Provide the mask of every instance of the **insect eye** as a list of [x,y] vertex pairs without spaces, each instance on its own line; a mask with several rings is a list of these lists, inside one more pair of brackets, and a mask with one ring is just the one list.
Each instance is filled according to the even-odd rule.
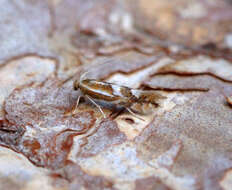
[[78,90],[79,86],[79,82],[78,81],[74,81],[73,86],[74,90]]

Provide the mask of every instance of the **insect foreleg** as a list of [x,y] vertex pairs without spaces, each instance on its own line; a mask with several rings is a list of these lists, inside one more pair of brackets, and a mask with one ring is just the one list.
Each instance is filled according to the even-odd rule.
[[74,111],[73,110],[73,114],[75,114],[78,106],[79,104],[79,103],[81,96],[78,96],[77,100]]
[[85,95],[95,106],[99,109],[102,114],[105,119],[106,117],[106,116],[100,106],[91,98],[87,95]]

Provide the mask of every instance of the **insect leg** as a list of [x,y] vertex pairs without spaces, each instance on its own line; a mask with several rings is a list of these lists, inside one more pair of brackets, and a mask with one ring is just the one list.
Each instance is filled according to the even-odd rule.
[[126,108],[129,113],[130,113],[137,118],[143,121],[146,121],[144,119],[140,117],[136,114],[129,108]]
[[85,95],[95,106],[99,109],[102,114],[105,119],[106,117],[106,116],[100,106],[92,99],[87,95]]
[[73,112],[73,114],[75,114],[78,106],[79,104],[79,103],[81,96],[78,96],[77,102],[76,103],[75,108]]

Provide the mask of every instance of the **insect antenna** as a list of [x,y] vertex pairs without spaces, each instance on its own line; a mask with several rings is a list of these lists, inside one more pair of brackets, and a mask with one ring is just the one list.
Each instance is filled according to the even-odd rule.
[[[80,77],[80,81],[84,80],[87,74],[91,72],[95,69],[96,69],[97,65],[98,66],[100,66],[100,65],[108,63],[114,60],[116,58],[103,58],[103,60],[101,61],[104,61],[98,64],[96,62],[94,65],[93,63],[88,67],[91,67],[92,68],[88,69],[89,68],[85,69],[88,70],[84,72]],[[96,67],[93,67],[90,66],[93,66],[91,65],[95,66],[96,63],[96,66]]]

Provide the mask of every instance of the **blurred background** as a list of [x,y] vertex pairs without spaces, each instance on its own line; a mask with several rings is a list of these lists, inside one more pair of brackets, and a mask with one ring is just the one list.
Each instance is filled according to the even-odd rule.
[[[31,189],[56,190],[70,189],[91,190],[115,189],[120,190],[232,190],[232,184],[232,66],[232,0],[226,0],[39,0],[0,0],[0,190],[27,190]],[[90,104],[81,102],[76,115],[71,114],[80,93],[73,90],[73,81],[80,78],[82,72],[94,69],[88,77],[141,89],[161,91],[166,99],[148,115],[142,115],[143,121],[126,112],[116,114],[110,109],[102,108],[108,119],[103,119],[98,110]]]

